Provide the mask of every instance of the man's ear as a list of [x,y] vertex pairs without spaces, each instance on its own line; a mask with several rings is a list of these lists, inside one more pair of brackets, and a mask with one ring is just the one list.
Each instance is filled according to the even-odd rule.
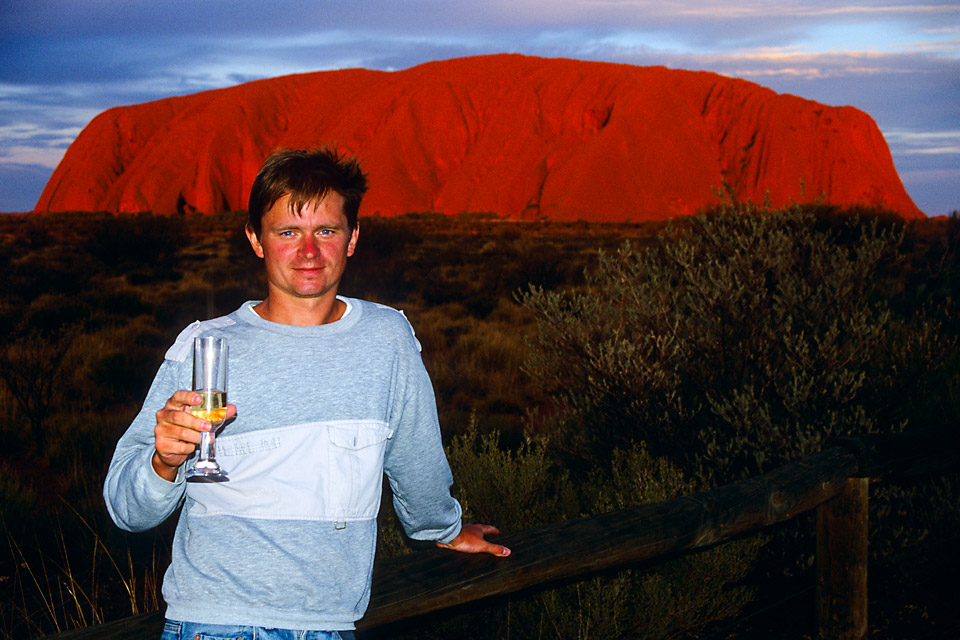
[[262,245],[261,245],[260,241],[252,227],[248,224],[245,228],[245,232],[252,248],[257,257],[262,258],[264,257]]
[[348,243],[347,256],[349,257],[353,255],[355,250],[359,235],[359,222],[355,225],[351,234],[351,238],[349,244]]

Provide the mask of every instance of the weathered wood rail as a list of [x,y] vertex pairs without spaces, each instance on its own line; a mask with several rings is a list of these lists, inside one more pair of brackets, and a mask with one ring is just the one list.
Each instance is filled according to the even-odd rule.
[[[478,600],[566,580],[585,578],[601,571],[652,562],[704,549],[739,535],[751,533],[792,518],[811,509],[817,509],[817,615],[821,638],[866,638],[867,499],[870,480],[884,479],[896,482],[917,476],[945,473],[960,468],[960,425],[953,424],[935,429],[891,435],[871,435],[835,440],[823,451],[760,476],[690,496],[498,536],[496,540],[510,547],[514,553],[507,559],[467,555],[433,549],[377,563],[374,573],[371,605],[357,628],[372,628]],[[51,636],[59,640],[159,638],[163,623],[162,612],[156,612]]]

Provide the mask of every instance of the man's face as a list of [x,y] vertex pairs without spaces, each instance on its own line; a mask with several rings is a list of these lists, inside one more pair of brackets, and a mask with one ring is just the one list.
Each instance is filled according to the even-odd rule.
[[299,216],[289,208],[289,196],[283,196],[263,215],[260,239],[248,228],[247,236],[256,255],[264,259],[270,298],[276,300],[280,298],[318,298],[335,296],[346,265],[347,258],[353,254],[358,236],[358,228],[350,232],[343,208],[343,197],[330,190],[321,201],[305,204]]

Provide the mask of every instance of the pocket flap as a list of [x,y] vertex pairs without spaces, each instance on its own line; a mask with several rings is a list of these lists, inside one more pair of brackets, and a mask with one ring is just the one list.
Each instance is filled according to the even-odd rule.
[[393,431],[383,424],[365,422],[360,423],[332,425],[328,426],[329,437],[332,444],[343,449],[357,450],[382,443],[393,435]]

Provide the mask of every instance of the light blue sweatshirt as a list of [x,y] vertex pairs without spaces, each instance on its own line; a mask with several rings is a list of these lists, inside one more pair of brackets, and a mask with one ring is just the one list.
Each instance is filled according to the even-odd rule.
[[[163,588],[168,618],[195,622],[297,629],[351,630],[368,605],[383,473],[389,479],[398,516],[410,538],[448,542],[460,532],[462,510],[449,491],[453,479],[443,452],[433,391],[411,327],[399,311],[365,301],[343,298],[349,310],[338,322],[308,328],[264,321],[248,302],[230,315],[188,326],[169,349],[138,415],[119,441],[103,489],[110,516],[122,528],[137,532],[157,526],[182,505]],[[229,475],[229,482],[213,484],[184,482],[185,463],[173,484],[157,476],[151,465],[157,412],[176,390],[192,388],[192,338],[202,335],[225,337],[228,344],[228,401],[237,406],[237,418],[227,423],[216,439],[216,458]]]

